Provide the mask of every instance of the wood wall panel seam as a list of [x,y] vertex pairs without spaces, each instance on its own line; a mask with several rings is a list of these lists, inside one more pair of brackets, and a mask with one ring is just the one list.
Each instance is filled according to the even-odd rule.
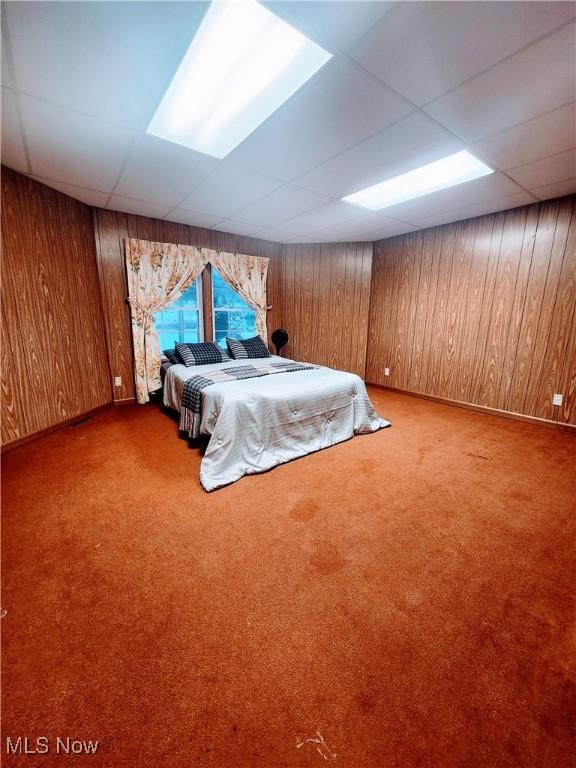
[[[572,425],[576,425],[576,301],[574,301],[570,328],[567,334],[567,339],[560,381],[559,389],[564,395],[564,401],[562,406],[558,407],[559,417],[563,422]],[[566,252],[573,263],[576,259],[576,202],[575,200],[566,247]]]
[[[526,211],[526,222],[520,256],[520,264],[517,276],[511,320],[511,330],[508,335],[504,359],[505,370],[500,382],[499,407],[505,410],[509,410],[510,397],[514,380],[514,375],[521,331],[525,314],[528,295],[528,287],[532,270],[533,256],[541,209],[539,206],[530,206]],[[528,236],[529,243],[526,242]],[[521,291],[520,285],[522,280]]]
[[504,214],[495,214],[491,235],[484,285],[479,333],[480,338],[474,358],[474,365],[470,391],[467,401],[481,404],[482,394],[482,385],[484,377],[484,367],[488,345],[496,279],[498,272],[504,225]]
[[[5,275],[2,284],[2,304],[1,308],[2,324],[2,346],[1,350],[2,360],[1,380],[2,390],[2,444],[11,442],[33,431],[27,418],[29,410],[24,408],[22,396],[22,388],[18,385],[21,378],[23,378],[16,365],[14,351],[12,347],[12,338],[14,334],[9,333],[9,326],[6,314],[7,303],[5,299],[6,292],[11,289],[10,281]],[[14,310],[16,306],[12,296],[9,305]]]
[[96,258],[98,274],[98,283],[100,303],[106,348],[107,364],[110,388],[111,395],[111,399],[114,400],[114,396],[113,375],[111,365],[110,335],[107,315],[105,310],[104,281],[100,237],[100,233],[95,214],[95,209],[91,208],[93,234],[96,253]]
[[546,374],[546,363],[548,356],[548,349],[556,308],[556,301],[558,292],[561,288],[562,267],[571,212],[569,201],[563,200],[560,205],[555,225],[551,253],[551,258],[548,269],[544,297],[539,322],[534,354],[532,358],[524,407],[523,411],[535,416],[550,417],[552,410],[552,403],[545,405],[543,411],[539,410],[541,399],[540,395],[543,385],[542,381]]

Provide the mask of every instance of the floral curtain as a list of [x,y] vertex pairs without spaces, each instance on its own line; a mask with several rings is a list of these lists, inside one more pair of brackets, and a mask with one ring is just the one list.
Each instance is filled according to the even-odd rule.
[[136,394],[138,403],[146,403],[149,399],[149,393],[161,388],[159,338],[153,322],[153,315],[178,299],[193,283],[208,263],[209,250],[190,246],[151,242],[134,239],[126,239],[126,259],[128,282],[128,298],[131,308],[131,320],[134,351]]
[[249,305],[256,310],[256,326],[257,332],[267,344],[267,333],[266,314],[267,310],[266,293],[266,284],[269,262],[268,258],[226,252],[216,251],[211,254],[210,261],[222,276]]
[[153,242],[135,239],[126,239],[126,259],[128,282],[128,300],[130,304],[135,366],[136,395],[138,403],[146,403],[149,399],[149,393],[161,388],[159,339],[154,324],[154,314],[164,309],[179,298],[193,283],[202,272],[208,263],[212,263],[222,276],[256,312],[256,323],[257,331],[267,343],[266,310],[266,283],[269,259],[190,246]]

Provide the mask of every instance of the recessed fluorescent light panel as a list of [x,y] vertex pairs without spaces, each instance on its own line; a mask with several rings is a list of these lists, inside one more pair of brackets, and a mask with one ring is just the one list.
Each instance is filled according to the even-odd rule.
[[396,177],[387,180],[342,198],[344,201],[373,210],[379,210],[493,173],[492,169],[477,159],[467,151],[461,151],[454,154]]
[[331,54],[307,38],[254,0],[217,0],[211,4],[146,132],[222,159],[249,135],[331,58]]

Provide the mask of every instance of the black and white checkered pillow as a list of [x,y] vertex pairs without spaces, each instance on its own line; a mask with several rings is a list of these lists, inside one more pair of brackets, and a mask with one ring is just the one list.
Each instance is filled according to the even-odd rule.
[[178,364],[181,362],[176,353],[175,347],[172,349],[167,349],[163,350],[162,354],[166,357],[169,362],[173,364]]
[[202,343],[182,343],[176,344],[176,351],[185,365],[189,367],[192,366],[219,363],[229,361],[229,356],[223,349],[213,342],[206,342]]
[[230,354],[234,359],[238,359],[261,358],[270,357],[270,353],[260,335],[256,336],[245,340],[241,340],[226,338],[227,347]]

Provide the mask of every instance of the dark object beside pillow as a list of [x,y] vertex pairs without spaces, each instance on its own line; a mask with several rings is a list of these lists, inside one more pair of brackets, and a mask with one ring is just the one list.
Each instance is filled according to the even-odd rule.
[[276,349],[277,354],[280,354],[282,349],[289,341],[289,337],[287,331],[283,329],[276,329],[272,334],[271,339]]
[[249,339],[241,340],[226,338],[227,347],[230,354],[234,359],[244,359],[263,358],[270,357],[270,353],[263,340],[259,335]]
[[227,353],[214,342],[206,342],[202,343],[186,343],[176,344],[176,354],[180,357],[182,362],[187,366],[204,365],[225,362],[230,359]]
[[178,356],[175,349],[166,349],[168,350],[163,350],[162,354],[167,358],[170,363],[175,364],[180,364],[181,360]]

